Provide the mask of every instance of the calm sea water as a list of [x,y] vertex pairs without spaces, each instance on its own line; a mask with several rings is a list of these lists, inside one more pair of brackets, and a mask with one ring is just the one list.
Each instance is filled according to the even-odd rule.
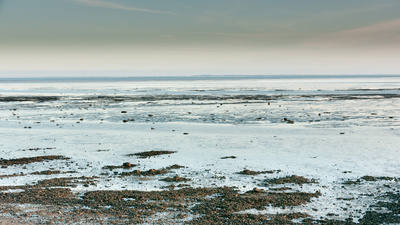
[[231,76],[204,76],[160,76],[156,77],[152,76],[142,77],[57,77],[35,78],[0,78],[0,95],[293,95],[350,94],[400,94],[400,75],[287,75]]

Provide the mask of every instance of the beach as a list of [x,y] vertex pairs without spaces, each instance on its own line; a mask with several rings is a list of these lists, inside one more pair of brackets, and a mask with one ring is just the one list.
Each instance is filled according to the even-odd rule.
[[243,77],[201,77],[138,79],[59,79],[1,80],[0,85],[0,217],[0,223],[65,224],[255,224],[374,224],[399,223],[400,167],[399,159],[400,127],[400,78],[396,76],[302,76],[296,77],[263,76]]

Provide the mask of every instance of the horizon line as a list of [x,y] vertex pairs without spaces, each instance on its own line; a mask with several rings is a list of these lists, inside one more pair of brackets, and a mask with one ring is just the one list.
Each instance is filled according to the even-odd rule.
[[38,81],[69,81],[73,82],[86,81],[98,82],[107,81],[112,81],[116,82],[121,81],[176,81],[183,80],[181,81],[190,80],[218,80],[235,79],[239,80],[252,79],[307,79],[312,78],[316,79],[331,78],[367,78],[400,77],[400,74],[331,74],[311,74],[307,75],[301,74],[289,74],[259,75],[217,75],[205,74],[203,75],[194,75],[180,76],[176,75],[158,76],[71,76],[51,77],[45,76],[39,77],[0,77],[0,82],[20,82],[29,81],[33,82]]

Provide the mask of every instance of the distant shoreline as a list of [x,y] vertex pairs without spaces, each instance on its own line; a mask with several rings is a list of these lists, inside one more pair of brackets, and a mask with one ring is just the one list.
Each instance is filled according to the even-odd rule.
[[50,77],[34,77],[24,78],[20,77],[16,78],[0,78],[0,83],[42,83],[65,82],[118,82],[141,81],[196,81],[219,80],[246,80],[269,79],[276,80],[281,79],[285,80],[290,79],[351,79],[358,78],[356,79],[379,78],[400,78],[400,75],[387,75],[383,74],[381,75],[205,75],[183,76],[142,76],[120,77]]

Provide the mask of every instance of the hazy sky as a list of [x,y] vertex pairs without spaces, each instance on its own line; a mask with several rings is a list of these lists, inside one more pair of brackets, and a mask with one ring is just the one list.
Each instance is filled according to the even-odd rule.
[[131,0],[0,0],[0,77],[31,76],[91,75],[186,75],[209,74],[400,74],[400,0],[340,0],[332,1],[310,0]]

